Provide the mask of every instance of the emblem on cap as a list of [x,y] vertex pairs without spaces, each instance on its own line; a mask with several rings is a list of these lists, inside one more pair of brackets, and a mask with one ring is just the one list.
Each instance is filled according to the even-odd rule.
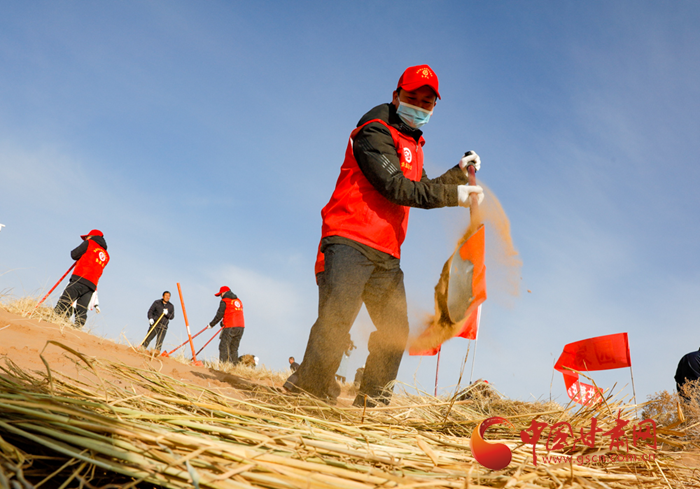
[[429,78],[433,76],[434,76],[433,72],[427,67],[421,67],[417,72],[417,74],[424,78]]

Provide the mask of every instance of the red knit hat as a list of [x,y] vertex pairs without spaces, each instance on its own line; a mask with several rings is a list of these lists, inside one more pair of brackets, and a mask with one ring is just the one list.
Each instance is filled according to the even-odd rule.
[[98,236],[102,237],[104,236],[102,232],[101,231],[97,229],[94,229],[89,232],[89,233],[85,235],[81,235],[81,237],[84,241],[88,236]]
[[396,87],[408,91],[413,91],[423,86],[429,86],[435,93],[439,99],[441,98],[438,90],[439,84],[437,75],[434,72],[428,65],[418,65],[407,68],[401,76]]
[[226,292],[228,292],[231,290],[230,288],[226,286],[222,286],[219,291],[219,292],[214,295],[216,296],[220,296]]

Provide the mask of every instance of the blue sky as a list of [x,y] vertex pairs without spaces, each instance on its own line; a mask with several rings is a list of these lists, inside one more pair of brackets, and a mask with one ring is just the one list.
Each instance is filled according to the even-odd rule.
[[[318,305],[313,266],[320,233],[320,211],[331,195],[351,129],[369,108],[389,100],[399,75],[407,66],[428,63],[438,73],[442,98],[425,130],[426,172],[435,177],[454,165],[465,150],[476,150],[484,161],[479,177],[497,195],[511,222],[513,239],[524,265],[520,271],[501,267],[493,232],[487,253],[489,299],[485,304],[473,378],[484,377],[511,398],[566,398],[560,373],[552,376],[552,366],[566,343],[597,335],[629,332],[637,398],[672,387],[677,359],[700,345],[697,327],[700,268],[697,257],[700,108],[700,6],[695,2],[237,2],[3,2],[0,20],[0,223],[0,289],[16,296],[43,295],[71,264],[69,253],[90,228],[103,229],[112,258],[99,287],[102,312],[87,323],[97,335],[139,342],[146,333],[146,312],[152,301],[181,282],[193,332],[213,318],[219,300],[212,293],[228,284],[244,301],[247,327],[240,352],[257,354],[269,368],[286,369],[288,355],[301,358]],[[433,310],[433,290],[441,268],[468,222],[468,210],[456,209],[413,210],[402,257],[412,329],[420,329],[423,316]],[[404,357],[399,379],[432,392],[436,359]],[[445,391],[455,384],[468,342],[457,338],[443,348],[439,385]],[[360,347],[351,358],[352,371],[363,364],[370,322],[363,312],[352,331]],[[631,392],[627,370],[592,374],[601,385]],[[177,315],[165,343],[174,347],[185,337],[181,311]],[[518,297],[506,285],[513,272],[520,281]],[[218,355],[212,344],[204,356]]]

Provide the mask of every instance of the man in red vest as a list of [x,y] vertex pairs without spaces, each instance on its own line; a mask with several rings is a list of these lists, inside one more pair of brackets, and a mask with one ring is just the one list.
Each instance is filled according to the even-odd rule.
[[81,236],[83,243],[71,251],[71,258],[77,261],[68,285],[62,294],[55,308],[56,313],[70,318],[73,312],[72,303],[76,301],[75,312],[75,328],[82,328],[86,322],[88,305],[93,294],[96,290],[98,282],[104,270],[110,259],[103,233],[99,230],[93,229],[87,234]]
[[351,134],[334,192],[322,212],[322,234],[315,269],[319,291],[319,317],[311,329],[304,358],[297,372],[288,379],[284,387],[291,392],[304,391],[333,403],[340,390],[333,377],[339,366],[345,345],[338,339],[346,337],[363,303],[377,329],[370,336],[368,346],[369,352],[359,392],[353,404],[373,406],[378,402],[388,403],[391,395],[390,383],[396,379],[409,332],[403,273],[400,267],[400,248],[406,233],[410,207],[426,209],[449,206],[469,207],[469,193],[475,193],[483,199],[481,186],[468,186],[467,167],[471,165],[479,170],[480,158],[473,152],[437,179],[429,179],[423,168],[423,139],[420,127],[427,123],[439,98],[438,78],[428,65],[420,65],[407,68],[399,80],[391,102],[377,106],[363,116]]
[[208,325],[212,329],[220,320],[223,328],[221,334],[219,348],[220,358],[220,362],[228,362],[235,365],[239,362],[238,349],[245,328],[242,301],[226,286],[222,286],[219,291],[215,296],[221,296],[220,304],[215,317]]

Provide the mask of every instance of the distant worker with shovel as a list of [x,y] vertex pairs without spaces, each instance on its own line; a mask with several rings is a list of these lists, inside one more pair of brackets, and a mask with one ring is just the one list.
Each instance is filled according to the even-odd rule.
[[378,402],[388,403],[391,395],[388,385],[396,379],[409,332],[406,298],[400,261],[400,249],[405,237],[410,207],[429,209],[448,206],[469,206],[469,195],[474,193],[483,198],[482,187],[468,185],[467,168],[470,164],[479,170],[480,158],[472,152],[439,178],[429,179],[423,168],[423,139],[420,127],[427,123],[440,96],[437,76],[428,65],[410,66],[401,76],[390,102],[375,107],[363,116],[351,134],[334,192],[322,212],[322,234],[315,269],[319,293],[318,319],[311,329],[304,358],[298,370],[285,383],[285,389],[292,392],[304,391],[333,403],[339,391],[334,375],[338,368],[346,345],[337,339],[346,337],[363,303],[377,329],[370,336],[368,347],[369,352],[361,384],[353,405],[373,407]]
[[82,328],[86,321],[88,307],[91,299],[97,288],[98,281],[110,259],[103,233],[99,230],[93,229],[88,234],[80,236],[84,241],[71,252],[72,259],[77,261],[68,285],[62,294],[55,308],[55,313],[70,318],[73,311],[71,304],[76,301],[75,314],[75,328]]
[[161,299],[157,300],[151,305],[148,311],[149,327],[149,331],[141,346],[146,349],[154,337],[156,338],[156,350],[161,351],[164,339],[168,326],[170,320],[174,319],[174,306],[170,301],[171,293],[168,291],[164,291]]
[[221,300],[215,317],[208,325],[209,328],[214,328],[220,321],[222,326],[219,348],[220,362],[228,362],[235,365],[239,362],[238,350],[245,326],[242,302],[227,286],[222,286],[219,291],[215,296],[221,296]]

